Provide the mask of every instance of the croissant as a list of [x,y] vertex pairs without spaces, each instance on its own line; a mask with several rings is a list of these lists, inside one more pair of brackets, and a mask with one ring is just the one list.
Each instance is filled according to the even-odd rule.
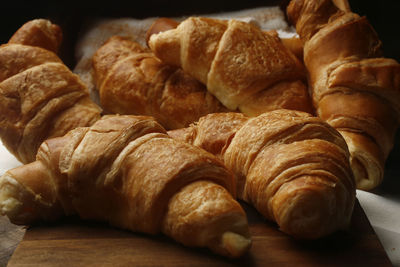
[[124,229],[151,234],[163,233],[187,246],[207,247],[219,254],[229,257],[239,257],[249,249],[251,243],[246,215],[239,203],[234,198],[235,190],[233,174],[213,155],[199,148],[173,139],[167,135],[165,129],[151,117],[123,115],[105,115],[90,127],[80,127],[72,130],[64,136],[47,140],[42,144],[38,152],[36,161],[8,171],[0,179],[0,213],[8,216],[14,224],[28,224],[43,220],[55,220],[61,216],[76,214],[85,219],[106,221],[113,225]]
[[[173,19],[165,17],[160,17],[153,22],[150,26],[146,32],[145,40],[147,44],[151,35],[158,33],[176,28],[179,24],[179,22]],[[301,61],[303,60],[303,45],[301,40],[298,36],[286,37],[280,37],[276,30],[267,30],[266,33],[274,35],[280,39],[285,47],[288,49]]]
[[346,229],[349,225],[354,205],[356,192],[354,178],[350,166],[348,149],[344,140],[336,130],[324,121],[307,113],[282,109],[269,112],[250,118],[240,113],[221,113],[210,114],[203,117],[196,123],[187,128],[173,130],[168,132],[171,137],[200,147],[214,154],[223,160],[226,166],[235,173],[238,197],[252,205],[266,218],[277,223],[282,231],[296,238],[305,239],[315,239],[326,236],[338,230]]
[[209,93],[203,85],[193,78],[186,74],[180,69],[163,63],[148,50],[128,38],[117,36],[113,36],[102,46],[96,52],[93,57],[93,66],[96,85],[99,91],[100,103],[107,112],[122,114],[150,115],[156,118],[165,128],[172,129],[186,127],[191,123],[197,120],[202,116],[209,113],[222,112],[226,109],[216,98]]
[[276,34],[269,34],[252,24],[236,20],[222,20],[199,17],[190,17],[179,24],[176,28],[159,32],[150,35],[148,42],[150,48],[158,58],[169,64],[181,67],[184,71],[204,84],[210,92],[229,109],[233,111],[237,109],[249,116],[256,116],[264,112],[281,108],[298,110],[311,113],[312,111],[307,89],[303,81],[305,77],[304,66],[292,52],[284,45]]
[[385,162],[393,146],[395,133],[399,126],[400,110],[400,66],[398,62],[392,59],[383,57],[382,44],[373,28],[366,18],[351,12],[347,1],[313,0],[292,0],[287,8],[288,17],[294,25],[304,44],[304,61],[309,73],[309,82],[312,92],[312,99],[318,116],[325,120],[342,134],[348,145],[351,155],[351,164],[356,180],[358,189],[371,190],[380,184],[384,176],[384,168]]
[[57,53],[61,45],[63,36],[61,28],[57,25],[46,19],[34,19],[23,24],[12,36],[7,43],[22,44],[30,46],[35,46],[40,47],[53,52]]
[[12,36],[9,43],[0,46],[0,136],[3,143],[12,154],[21,162],[26,163],[34,161],[37,150],[42,142],[46,139],[57,136],[61,136],[74,127],[90,125],[100,117],[100,108],[91,101],[88,95],[87,89],[78,76],[72,73],[55,53],[61,42],[62,35],[59,27],[44,19],[28,21]]

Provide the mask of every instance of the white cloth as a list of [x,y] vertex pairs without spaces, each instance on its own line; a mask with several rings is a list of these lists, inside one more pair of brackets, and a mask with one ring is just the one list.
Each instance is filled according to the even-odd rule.
[[[383,191],[378,193],[374,193],[357,190],[357,197],[373,228],[380,240],[391,261],[394,266],[400,266],[400,194],[396,195],[387,194]],[[388,175],[386,175],[385,179],[389,179],[396,183],[397,179],[397,191],[400,192],[400,181],[399,177],[395,177]]]
[[0,142],[0,175],[3,175],[7,170],[18,166],[22,164],[13,156],[13,155],[9,153],[5,146]]

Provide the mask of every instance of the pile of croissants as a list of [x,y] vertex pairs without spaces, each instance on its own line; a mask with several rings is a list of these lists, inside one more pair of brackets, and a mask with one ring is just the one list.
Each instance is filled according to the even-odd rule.
[[352,12],[346,1],[320,0],[292,0],[287,7],[287,15],[299,35],[300,53],[273,31],[263,31],[256,25],[236,20],[223,20],[192,16],[179,23],[170,19],[158,19],[147,33],[147,48],[124,36],[113,36],[97,50],[93,57],[93,73],[100,100],[100,106],[91,99],[86,84],[62,62],[57,53],[63,37],[61,28],[45,19],[31,20],[16,31],[7,44],[0,45],[0,136],[4,145],[23,165],[7,171],[0,179],[0,214],[7,216],[12,223],[25,225],[41,221],[54,221],[64,216],[77,215],[83,219],[104,221],[119,228],[150,234],[164,234],[186,246],[205,247],[220,255],[237,258],[249,251],[252,243],[246,214],[239,201],[246,202],[288,235],[301,239],[318,239],[348,227],[352,216],[357,189],[370,190],[379,185],[383,179],[385,161],[393,146],[400,116],[400,65],[395,60],[383,57],[381,42],[367,19]]

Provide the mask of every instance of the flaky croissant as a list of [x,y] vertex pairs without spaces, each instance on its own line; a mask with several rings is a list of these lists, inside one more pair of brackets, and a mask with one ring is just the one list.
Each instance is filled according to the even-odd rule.
[[73,74],[63,63],[55,53],[61,42],[61,29],[47,20],[40,19],[27,22],[12,36],[9,43],[0,46],[0,136],[3,143],[12,154],[20,161],[26,163],[34,160],[37,150],[42,142],[48,138],[63,135],[70,130],[76,127],[90,125],[100,117],[100,108],[91,101],[86,88],[77,75]]
[[208,247],[216,253],[230,257],[239,257],[249,249],[251,243],[246,215],[239,203],[234,199],[235,187],[232,173],[213,155],[197,147],[170,138],[160,124],[150,117],[122,115],[105,115],[90,127],[78,127],[64,136],[47,140],[42,144],[38,152],[36,161],[8,171],[0,179],[0,213],[8,216],[14,224],[28,224],[41,220],[53,220],[65,215],[78,214],[82,219],[101,220],[121,228],[152,234],[163,233],[187,246]]
[[210,94],[202,84],[178,68],[163,63],[148,50],[128,38],[117,36],[113,36],[102,46],[96,52],[93,57],[93,63],[94,75],[102,107],[108,112],[122,114],[149,115],[155,117],[166,129],[173,129],[185,127],[207,114],[227,110],[215,97]]
[[286,110],[278,110],[262,114],[257,117],[250,118],[240,113],[231,113],[209,114],[188,128],[179,129],[167,132],[172,137],[200,147],[220,157],[228,168],[234,172],[237,186],[238,198],[242,199],[254,206],[266,218],[276,222],[282,231],[297,238],[312,239],[323,237],[338,230],[347,228],[350,222],[355,200],[355,182],[349,162],[349,154],[345,141],[336,130],[320,119],[303,112]]
[[183,70],[207,86],[207,89],[230,110],[239,110],[249,116],[255,116],[267,111],[283,108],[303,111],[313,113],[306,86],[303,82],[305,75],[304,66],[289,49],[285,47],[276,34],[268,34],[253,24],[235,20],[228,21],[201,17],[190,17],[182,22],[174,29],[167,30],[152,34],[149,38],[148,45],[157,57],[169,64],[182,67]]
[[288,17],[295,24],[297,31],[304,43],[304,61],[309,73],[309,83],[312,90],[312,98],[318,116],[325,120],[342,134],[348,144],[351,155],[351,163],[355,176],[358,188],[366,190],[372,189],[381,183],[384,176],[384,167],[386,159],[393,146],[395,133],[399,125],[400,111],[400,64],[392,59],[382,57],[381,41],[367,19],[351,12],[347,1],[317,0],[292,0],[287,8]]

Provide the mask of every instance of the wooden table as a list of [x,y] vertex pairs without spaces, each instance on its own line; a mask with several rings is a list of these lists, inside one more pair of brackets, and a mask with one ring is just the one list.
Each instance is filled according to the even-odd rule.
[[214,255],[207,250],[186,248],[163,236],[152,237],[142,234],[137,234],[112,228],[102,223],[86,222],[71,218],[53,225],[41,225],[28,228],[26,234],[9,261],[8,267],[21,266],[183,266],[299,266],[391,266],[388,257],[361,207],[357,201],[350,230],[337,233],[324,239],[312,242],[297,241],[277,230],[276,225],[262,219],[254,209],[245,205],[249,220],[253,242],[251,251],[240,260],[230,260]]

